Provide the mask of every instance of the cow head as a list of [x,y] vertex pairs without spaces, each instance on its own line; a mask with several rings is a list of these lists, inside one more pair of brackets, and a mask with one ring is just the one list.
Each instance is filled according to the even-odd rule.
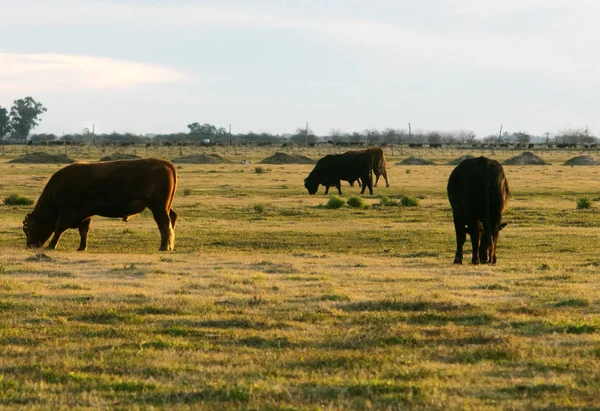
[[307,190],[308,190],[309,194],[313,195],[317,193],[319,186],[319,182],[309,177],[304,180],[304,185]]
[[23,224],[23,230],[26,236],[26,243],[28,248],[35,248],[42,247],[50,237],[54,230],[54,223],[55,222],[37,218],[30,213],[26,215]]

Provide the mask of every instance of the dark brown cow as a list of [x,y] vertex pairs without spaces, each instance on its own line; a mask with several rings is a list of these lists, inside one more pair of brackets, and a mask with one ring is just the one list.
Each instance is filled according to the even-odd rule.
[[[385,154],[381,148],[369,148],[365,150],[348,151],[342,154],[355,153],[367,153],[372,159],[372,170],[376,177],[374,187],[377,187],[380,176],[383,176],[386,182],[386,187],[389,187],[389,184],[387,176],[386,163]],[[353,185],[354,181],[349,184]],[[358,180],[359,184],[360,186],[360,180]]]
[[320,185],[326,186],[325,194],[328,194],[329,186],[334,186],[338,189],[338,193],[342,195],[341,184],[341,180],[351,182],[360,179],[363,185],[361,193],[362,195],[368,186],[370,195],[373,195],[372,176],[372,161],[370,156],[362,151],[355,153],[350,153],[331,155],[327,155],[319,160],[309,175],[304,181],[305,187],[311,195],[316,194]]
[[81,238],[78,252],[87,249],[87,236],[92,215],[121,218],[125,221],[131,216],[141,212],[148,207],[152,212],[161,234],[160,251],[174,250],[174,231],[177,215],[171,207],[176,187],[177,174],[174,165],[167,161],[149,158],[149,159],[130,160],[96,163],[75,163],[62,168],[51,177],[38,200],[34,210],[26,216],[23,225],[28,247],[42,247],[53,233],[54,235],[47,248],[55,249],[62,233],[69,228],[78,228]]
[[501,222],[503,213],[506,208],[510,194],[507,181],[502,167],[497,161],[482,157],[463,160],[451,173],[447,187],[447,192],[452,209],[456,235],[457,247],[454,264],[462,264],[463,254],[463,246],[466,239],[466,234],[469,233],[472,244],[472,264],[484,263],[496,264],[496,246],[499,232],[506,224]]

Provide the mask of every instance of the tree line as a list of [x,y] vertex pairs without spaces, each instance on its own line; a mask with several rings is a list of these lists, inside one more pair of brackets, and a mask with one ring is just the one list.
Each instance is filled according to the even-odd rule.
[[317,136],[308,126],[296,128],[295,133],[285,134],[256,133],[252,132],[233,134],[225,128],[206,123],[193,122],[187,125],[188,132],[140,135],[128,133],[97,134],[86,128],[80,133],[57,136],[51,133],[31,134],[32,130],[38,125],[42,114],[48,110],[30,96],[14,101],[10,111],[0,105],[0,140],[7,142],[22,143],[29,142],[33,144],[57,142],[86,144],[123,143],[144,144],[159,143],[194,143],[207,145],[218,144],[222,145],[259,144],[287,144],[310,145],[320,143],[384,145],[399,144],[472,145],[482,141],[486,144],[514,143],[519,144],[539,143],[546,144],[577,144],[584,145],[597,144],[600,140],[586,129],[572,129],[559,132],[554,135],[546,133],[542,136],[534,136],[525,132],[504,133],[486,136],[481,140],[471,131],[444,132],[434,131],[424,132],[390,128],[380,130],[372,128],[361,131],[345,132],[339,129],[334,129],[322,136]]

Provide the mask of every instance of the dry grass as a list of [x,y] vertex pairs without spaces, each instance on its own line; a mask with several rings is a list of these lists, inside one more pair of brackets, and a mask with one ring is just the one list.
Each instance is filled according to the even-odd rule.
[[[505,166],[513,197],[500,238],[497,266],[453,266],[454,234],[445,188],[452,166],[395,166],[406,154],[388,160],[391,188],[375,188],[375,196],[362,196],[372,208],[331,210],[318,206],[329,199],[321,193],[309,197],[302,184],[312,165],[273,165],[270,173],[257,176],[254,164],[181,165],[175,208],[179,213],[175,253],[158,253],[159,234],[150,214],[144,212],[127,223],[95,217],[92,223],[88,252],[77,253],[78,233],[70,229],[55,251],[41,254],[25,249],[21,221],[32,206],[0,206],[0,320],[1,406],[31,408],[330,409],[576,409],[595,407],[600,396],[600,348],[599,212],[594,208],[579,211],[574,206],[578,197],[598,197],[597,167]],[[15,191],[36,199],[57,165],[2,165],[1,197]],[[419,207],[380,207],[379,195],[395,199],[405,196],[420,197]],[[450,152],[429,156],[438,163],[448,162],[462,153]],[[545,153],[551,163],[559,165],[574,154]],[[358,194],[361,188],[344,186],[346,198]],[[247,158],[268,157],[266,151],[247,152]],[[500,153],[493,158],[508,158],[516,153]],[[256,203],[264,206],[262,214],[253,210]]]

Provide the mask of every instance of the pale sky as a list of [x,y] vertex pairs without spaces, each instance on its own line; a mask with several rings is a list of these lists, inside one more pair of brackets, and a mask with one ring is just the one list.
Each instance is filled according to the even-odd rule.
[[96,132],[168,133],[187,131],[187,123],[199,122],[227,128],[230,123],[234,133],[248,132],[291,133],[306,123],[320,136],[335,128],[348,132],[374,128],[407,128],[443,131],[473,130],[479,137],[497,133],[501,123],[507,132],[523,131],[535,134],[587,127],[595,134],[600,133],[600,1],[590,0],[175,0],[0,0],[0,106],[10,108],[14,99],[31,96],[48,108],[35,132],[74,133],[95,125]]

